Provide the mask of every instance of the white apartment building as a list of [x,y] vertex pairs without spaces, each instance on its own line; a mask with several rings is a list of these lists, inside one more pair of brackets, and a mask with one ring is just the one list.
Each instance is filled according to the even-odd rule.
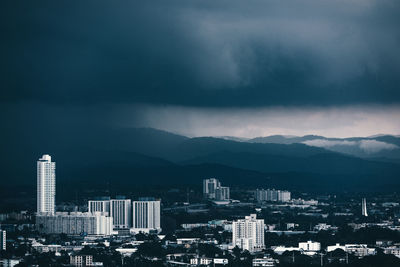
[[327,252],[329,252],[333,251],[337,249],[340,249],[348,253],[354,254],[355,256],[359,257],[363,257],[376,254],[376,249],[374,248],[367,248],[369,247],[365,244],[346,244],[342,246],[341,245],[337,243],[336,245],[328,246],[327,248]]
[[386,254],[391,254],[399,258],[400,258],[400,247],[396,246],[391,246],[389,247],[383,248],[383,252]]
[[204,179],[203,182],[203,194],[204,198],[217,200],[220,201],[229,200],[230,198],[230,188],[228,187],[221,186],[221,184],[219,180],[215,178],[210,178],[208,179]]
[[55,178],[56,180],[55,173],[55,167],[56,169],[55,162],[50,161],[52,156],[45,154],[37,162],[37,213],[48,213],[53,214],[55,211],[55,201],[56,189]]
[[88,200],[88,211],[91,213],[96,212],[100,212],[107,213],[113,220],[113,225],[115,229],[127,229],[131,228],[132,224],[132,210],[131,203],[132,203],[130,199],[125,199],[122,197],[118,197],[115,199],[110,199],[109,197],[105,198],[104,197],[96,200]]
[[111,199],[110,202],[110,216],[114,218],[113,219],[114,228],[123,229],[127,229],[131,228],[132,224],[132,212],[131,203],[132,203],[130,199]]
[[158,232],[162,231],[161,230],[160,223],[160,200],[157,200],[150,198],[146,199],[141,199],[137,201],[133,201],[132,206],[133,221],[132,222],[132,231],[137,233],[138,232],[148,232],[154,230]]
[[232,227],[232,242],[233,246],[237,246],[243,250],[247,250],[251,252],[259,251],[265,248],[264,237],[264,228],[265,224],[263,219],[257,219],[255,214],[251,214],[250,216],[246,216],[245,219],[240,219],[233,222]]
[[318,242],[308,241],[306,242],[300,242],[298,245],[299,249],[303,251],[304,254],[309,255],[314,255],[321,250],[321,244]]
[[203,194],[205,198],[211,199],[215,199],[216,197],[216,189],[220,187],[221,185],[218,179],[214,178],[210,178],[208,179],[204,179],[203,182]]
[[230,198],[230,188],[228,187],[224,187],[220,186],[215,189],[215,199],[218,200],[229,200]]
[[93,262],[93,256],[91,255],[70,255],[70,265],[79,267],[92,266],[103,266],[103,263],[101,262]]
[[291,192],[287,191],[278,190],[272,189],[257,189],[255,192],[255,197],[258,202],[268,201],[283,202],[287,202],[291,200]]
[[253,259],[252,264],[253,267],[272,267],[277,266],[275,265],[279,263],[279,260],[271,258],[272,257],[265,257],[261,258],[257,258]]
[[190,259],[190,261],[191,266],[192,265],[197,265],[195,266],[200,265],[207,266],[213,263],[213,259],[209,258],[194,258]]
[[278,201],[281,202],[287,202],[291,200],[291,193],[288,191],[279,191],[278,194]]
[[298,247],[290,247],[278,246],[273,248],[274,252],[275,253],[281,255],[285,252],[287,251],[291,252],[294,251],[298,251],[306,255],[312,256],[318,253],[321,249],[321,244],[318,242],[308,241],[306,242],[300,242],[298,243]]
[[103,198],[105,199],[93,200],[89,200],[88,203],[88,210],[90,213],[97,212],[102,212],[110,214],[110,198]]
[[97,212],[92,213],[86,212],[70,212],[72,213],[64,212],[57,212],[52,215],[48,214],[38,214],[36,217],[36,225],[37,229],[40,233],[53,234],[59,234],[64,233],[68,235],[87,235],[104,236],[108,236],[112,234],[113,226],[112,217],[108,217],[108,214]]

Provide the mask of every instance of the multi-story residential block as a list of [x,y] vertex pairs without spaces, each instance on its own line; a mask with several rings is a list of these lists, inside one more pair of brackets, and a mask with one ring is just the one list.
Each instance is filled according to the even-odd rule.
[[113,218],[113,225],[115,229],[128,229],[132,227],[132,210],[131,203],[132,203],[130,199],[126,199],[119,195],[116,199],[111,199],[108,197],[104,197],[93,200],[88,200],[88,211],[92,213],[93,212],[103,212],[108,213],[109,216]]
[[156,200],[153,198],[142,198],[137,201],[133,201],[132,206],[132,212],[133,216],[132,225],[133,223],[132,232],[145,232],[154,231],[161,232],[160,221],[160,200]]
[[272,189],[257,189],[255,192],[255,197],[258,202],[268,201],[283,202],[287,202],[291,200],[291,193],[288,191],[284,191]]
[[112,234],[113,226],[112,217],[109,217],[108,214],[97,212],[93,213],[85,212],[86,213],[78,212],[58,212],[52,215],[46,214],[38,214],[36,217],[36,225],[37,229],[40,233],[53,234],[59,234],[64,233],[68,235],[87,235],[104,236],[108,236]]
[[210,199],[215,199],[216,197],[216,189],[221,186],[221,185],[218,179],[214,178],[210,178],[208,179],[204,179],[203,182],[203,194],[205,198]]
[[233,222],[232,227],[232,235],[233,239],[232,240],[233,246],[238,246],[240,249],[247,250],[250,252],[253,252],[261,250],[265,248],[264,239],[264,228],[265,224],[263,219],[257,219],[255,214],[251,214],[250,216],[246,216],[245,219],[240,219]]
[[221,186],[221,184],[219,180],[215,178],[210,178],[208,179],[204,179],[203,182],[203,194],[204,198],[208,199],[217,200],[221,201],[230,199],[230,188],[228,187]]
[[93,260],[93,256],[91,255],[70,255],[70,265],[79,267],[92,266],[103,266],[103,263],[101,262],[94,262]]
[[224,187],[220,186],[215,189],[215,199],[218,200],[229,200],[230,198],[230,188],[228,187]]
[[132,224],[132,210],[131,205],[132,203],[130,199],[124,199],[121,197],[117,197],[117,199],[111,199],[110,202],[110,216],[114,218],[113,219],[114,228],[123,229],[127,229],[131,228]]
[[106,213],[110,214],[110,197],[103,197],[93,200],[89,200],[88,203],[88,211],[92,213],[95,212],[108,212]]

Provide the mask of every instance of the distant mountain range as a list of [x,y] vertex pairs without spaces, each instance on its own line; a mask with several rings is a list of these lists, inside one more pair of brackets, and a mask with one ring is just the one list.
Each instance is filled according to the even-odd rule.
[[373,190],[378,191],[399,190],[400,159],[399,155],[400,138],[387,135],[363,138],[349,138],[341,139],[310,135],[301,137],[287,136],[273,136],[250,139],[237,139],[230,137],[206,137],[190,138],[150,128],[134,128],[132,129],[95,129],[90,133],[83,133],[73,129],[67,136],[56,131],[50,134],[51,138],[33,133],[15,144],[1,140],[2,182],[34,185],[36,181],[36,160],[44,153],[51,154],[56,161],[57,167],[57,182],[63,184],[89,184],[94,187],[101,187],[108,183],[127,188],[142,184],[167,185],[200,185],[203,178],[214,176],[220,178],[224,184],[232,186],[250,186],[286,188],[291,190],[356,191]]

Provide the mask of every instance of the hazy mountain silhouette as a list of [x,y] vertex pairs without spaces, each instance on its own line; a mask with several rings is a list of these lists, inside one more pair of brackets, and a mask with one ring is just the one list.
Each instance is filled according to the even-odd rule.
[[[278,186],[295,189],[326,190],[391,190],[399,188],[400,165],[392,163],[365,159],[334,152],[321,148],[298,143],[285,144],[271,143],[240,142],[213,137],[190,138],[149,128],[138,129],[96,129],[91,133],[85,135],[72,131],[67,138],[62,138],[54,132],[51,139],[35,135],[30,136],[22,140],[17,149],[14,143],[2,142],[4,148],[0,153],[3,164],[2,180],[11,183],[35,185],[36,181],[36,161],[41,154],[48,153],[52,155],[57,165],[57,182],[67,184],[88,184],[100,187],[107,183],[117,186],[134,186],[142,184],[156,184],[160,185],[189,184],[200,185],[203,177],[216,176],[230,186]],[[373,139],[389,141],[390,137],[382,136]],[[314,140],[323,138],[318,136],[308,136]],[[391,142],[398,140],[392,138]]]

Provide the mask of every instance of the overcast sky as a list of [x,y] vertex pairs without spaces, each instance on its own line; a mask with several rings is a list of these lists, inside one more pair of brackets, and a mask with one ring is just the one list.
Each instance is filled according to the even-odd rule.
[[67,1],[4,2],[0,8],[0,101],[1,119],[4,126],[3,135],[9,138],[20,135],[28,124],[44,130],[53,127],[78,127],[90,131],[90,126],[113,127],[153,127],[192,136],[219,135],[250,137],[275,134],[319,134],[333,137],[366,136],[381,133],[400,134],[400,52],[400,2],[396,0],[271,1],[172,1],[137,2]]

